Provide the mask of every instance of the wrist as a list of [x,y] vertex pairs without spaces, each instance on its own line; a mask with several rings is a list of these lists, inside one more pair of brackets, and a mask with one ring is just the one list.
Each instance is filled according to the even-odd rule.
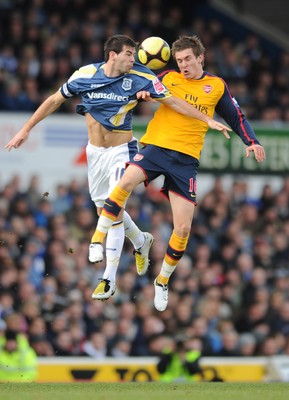
[[202,120],[202,121],[208,124],[209,126],[209,123],[212,119],[208,116],[202,113],[202,117],[203,115]]

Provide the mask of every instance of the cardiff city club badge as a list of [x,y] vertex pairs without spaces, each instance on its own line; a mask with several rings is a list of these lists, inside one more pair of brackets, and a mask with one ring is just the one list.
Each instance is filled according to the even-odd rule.
[[122,88],[127,91],[131,89],[132,85],[132,80],[127,78],[125,78],[123,79]]

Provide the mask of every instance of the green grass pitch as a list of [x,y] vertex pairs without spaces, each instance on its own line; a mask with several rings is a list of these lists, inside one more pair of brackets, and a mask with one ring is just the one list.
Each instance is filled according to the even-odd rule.
[[191,399],[200,400],[289,400],[289,383],[193,383],[189,384],[181,383],[174,384],[168,383],[168,384],[152,382],[152,383],[55,383],[48,384],[34,383],[4,383],[0,384],[0,398],[7,400],[163,400],[187,400]]

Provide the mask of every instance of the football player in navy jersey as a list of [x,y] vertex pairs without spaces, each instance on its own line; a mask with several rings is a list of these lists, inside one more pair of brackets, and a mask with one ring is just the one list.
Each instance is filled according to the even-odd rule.
[[[137,142],[132,133],[132,113],[139,100],[150,97],[170,107],[175,111],[192,118],[198,118],[212,128],[221,131],[226,135],[229,128],[200,112],[183,100],[173,97],[159,79],[147,67],[135,62],[136,44],[131,38],[123,35],[115,35],[107,40],[104,46],[105,62],[87,65],[78,70],[62,85],[60,89],[45,100],[17,134],[10,141],[5,147],[9,150],[20,147],[27,139],[32,128],[60,107],[63,102],[76,95],[80,96],[82,102],[77,107],[76,112],[84,116],[88,131],[88,142],[86,150],[88,166],[88,179],[91,198],[100,213],[105,201],[123,174],[126,162],[130,161],[138,151]],[[108,231],[106,242],[106,266],[103,276],[93,294],[93,298],[103,300],[109,298],[115,291],[116,273],[124,241],[126,235],[133,244],[136,261],[137,273],[142,276],[147,270],[149,263],[148,253],[153,242],[153,236],[149,233],[142,233],[125,211],[120,214]],[[103,260],[103,253],[98,251],[100,247],[93,235],[89,249],[89,259],[92,264]]]

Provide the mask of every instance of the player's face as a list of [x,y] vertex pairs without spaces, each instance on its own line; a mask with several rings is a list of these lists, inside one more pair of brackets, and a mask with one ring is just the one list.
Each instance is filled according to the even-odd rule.
[[115,63],[115,67],[119,70],[120,73],[128,73],[133,66],[135,61],[135,56],[136,52],[135,48],[126,46],[124,46],[122,50],[119,54],[116,55]]
[[193,50],[189,48],[189,49],[182,50],[175,53],[175,56],[177,64],[181,72],[187,80],[188,79],[195,79],[200,78],[203,72],[203,61],[204,57],[205,56],[201,55],[197,57],[194,55]]

